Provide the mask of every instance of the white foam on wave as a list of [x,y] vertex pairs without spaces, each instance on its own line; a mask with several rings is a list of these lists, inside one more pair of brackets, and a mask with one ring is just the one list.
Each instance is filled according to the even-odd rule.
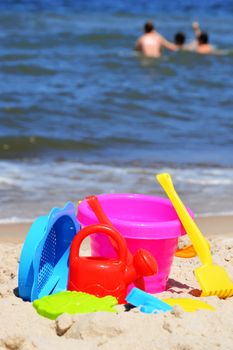
[[177,168],[156,166],[147,168],[130,164],[126,166],[99,164],[91,164],[67,161],[55,162],[43,162],[35,160],[22,162],[16,161],[0,161],[0,171],[2,182],[0,180],[0,194],[2,199],[0,203],[1,217],[3,221],[12,216],[20,218],[26,218],[30,220],[34,217],[48,213],[55,206],[63,206],[65,202],[71,201],[75,204],[79,200],[90,194],[109,193],[140,193],[166,196],[155,178],[155,174],[162,172],[168,172],[172,175],[174,183],[183,201],[198,215],[216,215],[233,212],[233,168],[193,167],[187,167]]
[[199,218],[204,217],[206,218],[216,216],[224,217],[229,216],[233,216],[233,210],[231,211],[223,211],[218,213],[214,212],[210,212],[199,214],[198,214],[195,216]]
[[[159,172],[168,172],[172,174],[176,180],[176,181],[203,185],[219,185],[224,184],[229,185],[233,183],[233,168],[218,168],[186,167],[188,168],[158,167],[148,168],[137,166],[126,166],[99,164],[93,164],[74,162],[40,162],[36,161],[32,162],[10,162],[2,161],[0,164],[0,172],[4,175],[0,177],[0,184],[19,185],[26,181],[29,186],[32,180],[34,185],[38,182],[44,182],[44,180],[62,182],[67,178],[70,180],[79,178],[79,174],[86,177],[82,179],[82,183],[85,178],[97,176],[98,177],[104,177],[107,175],[117,176],[129,175],[133,175],[137,176],[141,174],[143,176],[151,174],[154,175]],[[54,179],[54,175],[60,175],[59,178]],[[43,178],[39,177],[43,174]]]
[[28,218],[18,217],[7,217],[9,218],[4,218],[0,219],[0,224],[15,224],[24,223],[22,224],[27,223],[32,223],[33,220]]
[[0,185],[10,185],[14,184],[13,180],[9,178],[1,176],[0,177]]
[[193,168],[189,169],[190,168],[180,170],[180,169],[175,170],[174,174],[176,175],[176,180],[179,181],[183,181],[187,183],[201,185],[221,185],[232,185],[233,183],[233,169],[231,168],[201,168],[195,167],[197,168]]

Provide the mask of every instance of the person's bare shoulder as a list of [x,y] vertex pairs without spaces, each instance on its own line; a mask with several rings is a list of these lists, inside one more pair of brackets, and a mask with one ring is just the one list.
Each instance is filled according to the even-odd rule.
[[155,36],[157,40],[161,42],[161,43],[165,42],[163,41],[166,40],[162,35],[156,32],[157,33],[154,33]]
[[197,53],[205,55],[213,54],[214,52],[214,47],[211,45],[207,45],[204,47],[198,47],[196,51]]

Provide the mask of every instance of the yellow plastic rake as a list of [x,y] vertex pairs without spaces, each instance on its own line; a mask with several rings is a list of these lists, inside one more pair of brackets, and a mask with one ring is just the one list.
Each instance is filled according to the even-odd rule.
[[157,175],[157,179],[171,201],[175,209],[177,214],[181,221],[193,245],[196,252],[200,259],[202,266],[196,268],[194,272],[202,290],[202,296],[211,296],[216,295],[220,298],[225,298],[229,297],[233,295],[233,284],[224,268],[218,265],[213,264],[210,250],[206,240],[197,226],[189,214],[175,190],[170,175],[166,173]]

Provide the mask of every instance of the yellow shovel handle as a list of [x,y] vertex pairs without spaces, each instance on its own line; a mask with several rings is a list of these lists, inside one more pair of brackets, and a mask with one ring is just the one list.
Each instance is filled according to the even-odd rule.
[[166,173],[157,175],[157,180],[161,185],[171,201],[181,222],[193,245],[196,252],[200,259],[203,264],[212,264],[212,257],[207,243],[204,237],[199,229],[191,217],[175,190],[170,175]]

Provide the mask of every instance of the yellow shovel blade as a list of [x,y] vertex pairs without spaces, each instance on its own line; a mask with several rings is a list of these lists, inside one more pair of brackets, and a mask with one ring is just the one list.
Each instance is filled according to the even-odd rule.
[[215,311],[215,308],[207,303],[202,301],[190,298],[167,298],[169,299],[164,299],[162,300],[171,306],[175,306],[177,305],[181,307],[184,311],[189,312],[193,312],[199,309],[203,309],[213,311]]
[[225,298],[229,297],[233,295],[233,284],[224,268],[218,265],[210,264],[206,264],[208,265],[203,265],[195,269],[194,273],[199,283],[202,290],[202,296],[211,296],[216,295],[220,298]]

